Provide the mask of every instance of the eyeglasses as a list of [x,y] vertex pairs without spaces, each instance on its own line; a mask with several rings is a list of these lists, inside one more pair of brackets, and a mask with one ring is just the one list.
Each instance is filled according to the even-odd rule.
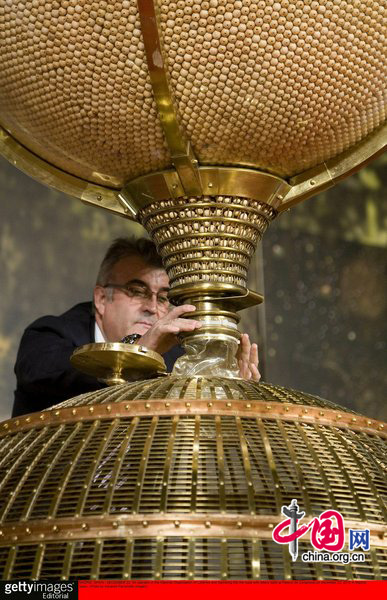
[[133,284],[122,284],[108,283],[102,287],[107,288],[120,289],[130,298],[135,298],[141,301],[148,300],[152,300],[153,296],[156,296],[157,300],[157,304],[161,307],[166,308],[169,306],[169,301],[166,291],[159,294],[154,293],[145,287],[137,286]]

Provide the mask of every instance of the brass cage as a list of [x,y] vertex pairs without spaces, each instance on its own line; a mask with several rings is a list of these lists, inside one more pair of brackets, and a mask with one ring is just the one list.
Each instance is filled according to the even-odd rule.
[[[387,577],[386,519],[385,434],[383,424],[336,406],[320,398],[271,385],[224,378],[190,378],[170,376],[162,379],[126,384],[79,396],[47,411],[11,420],[1,425],[0,484],[0,574],[1,578],[200,579],[377,579]],[[279,546],[270,539],[273,527],[281,520],[281,505],[297,498],[308,519],[331,507],[342,513],[347,527],[370,528],[371,548],[364,563],[341,564],[292,562],[287,546]],[[312,548],[308,540],[300,541],[300,554]]]

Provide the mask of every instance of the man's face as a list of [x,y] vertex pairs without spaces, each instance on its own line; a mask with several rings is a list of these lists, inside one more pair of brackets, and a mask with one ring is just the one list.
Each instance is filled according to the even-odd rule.
[[144,335],[154,323],[168,312],[169,308],[168,304],[165,300],[169,286],[168,277],[164,269],[151,267],[139,257],[133,256],[119,260],[114,266],[108,283],[119,285],[127,285],[131,288],[129,292],[119,288],[96,286],[94,292],[94,301],[96,309],[96,321],[108,342],[119,342],[124,336],[134,333]]

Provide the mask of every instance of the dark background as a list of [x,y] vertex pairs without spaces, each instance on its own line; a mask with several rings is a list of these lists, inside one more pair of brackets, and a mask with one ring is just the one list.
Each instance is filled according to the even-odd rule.
[[[381,159],[332,189],[293,208],[274,221],[265,235],[262,250],[257,252],[250,276],[250,287],[265,293],[265,306],[244,311],[241,328],[260,341],[260,359],[266,381],[316,394],[375,418],[385,419],[387,414],[385,398],[386,378],[386,317],[387,299],[386,284],[387,211],[382,194],[386,187],[385,158]],[[0,158],[0,419],[10,417],[15,382],[13,368],[20,336],[29,322],[44,314],[59,314],[74,304],[90,299],[98,266],[110,241],[119,235],[141,235],[143,231],[140,226],[102,210],[88,206],[37,183]]]

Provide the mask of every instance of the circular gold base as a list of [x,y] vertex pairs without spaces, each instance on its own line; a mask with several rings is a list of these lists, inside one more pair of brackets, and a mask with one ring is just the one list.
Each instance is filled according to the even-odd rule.
[[166,372],[166,365],[161,355],[143,346],[135,344],[111,343],[94,343],[79,347],[74,352],[70,360],[72,365],[77,369],[87,374],[95,377],[103,381],[109,385],[113,385],[147,377],[158,372]]

